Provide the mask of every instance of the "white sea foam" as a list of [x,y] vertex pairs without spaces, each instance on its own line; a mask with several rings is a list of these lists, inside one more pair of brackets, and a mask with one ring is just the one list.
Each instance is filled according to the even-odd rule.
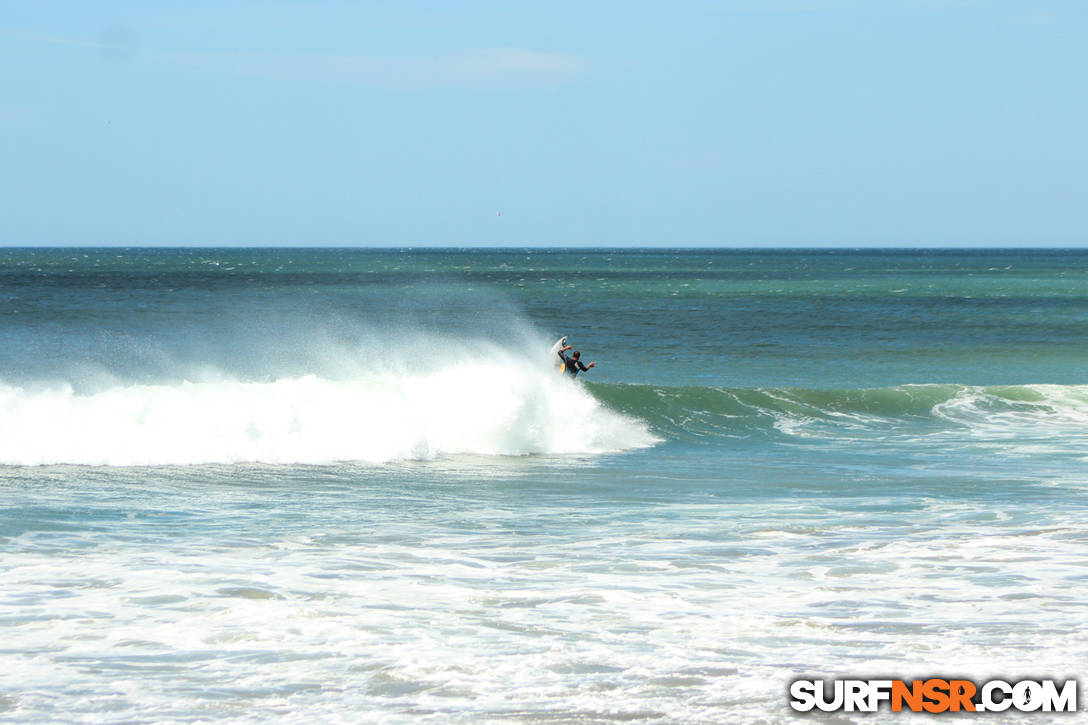
[[[181,481],[133,495],[124,475],[92,493],[64,486],[68,510],[89,517],[76,531],[34,531],[9,542],[0,561],[0,610],[5,616],[5,649],[0,655],[1,718],[13,722],[565,722],[744,723],[795,722],[784,697],[789,680],[801,677],[968,675],[971,679],[1075,676],[1088,654],[1080,592],[1088,548],[1081,511],[1063,513],[1038,498],[1001,512],[988,502],[930,499],[897,513],[873,504],[845,512],[839,500],[712,500],[636,503],[625,499],[615,515],[585,517],[582,498],[560,507],[531,505],[525,496],[467,507],[460,493],[433,506],[402,509],[396,488],[351,486],[332,496],[282,499],[282,486],[256,486],[241,496],[207,481],[194,488]],[[863,721],[901,724],[905,715],[884,710]],[[1038,713],[1010,714],[999,722],[1039,722]],[[109,515],[125,499],[131,519]],[[16,498],[41,496],[37,485]]]
[[817,439],[840,443],[877,442],[884,444],[900,442],[916,448],[919,441],[926,441],[927,445],[973,445],[991,448],[1007,454],[1041,453],[1050,454],[1059,453],[1081,455],[1088,440],[1088,385],[1039,385],[1014,386],[971,386],[921,385],[861,392],[876,396],[894,392],[909,392],[931,402],[927,408],[916,404],[900,409],[886,407],[880,411],[830,409],[768,392],[767,397],[783,404],[778,408],[758,408],[774,420],[773,428],[791,437]]
[[494,349],[477,360],[462,355],[422,361],[414,373],[406,366],[383,362],[377,369],[339,380],[310,375],[259,382],[225,379],[150,385],[119,385],[83,395],[66,384],[38,390],[0,384],[0,465],[82,464],[115,466],[253,462],[276,463],[377,462],[431,458],[447,454],[517,455],[604,453],[652,445],[656,440],[644,424],[606,409],[579,385],[559,375],[546,361]]
[[1018,437],[1027,432],[1049,434],[1084,431],[1088,423],[1088,386],[1056,385],[1028,385],[1015,387],[964,387],[948,400],[935,406],[933,412],[939,418],[969,427],[982,435]]

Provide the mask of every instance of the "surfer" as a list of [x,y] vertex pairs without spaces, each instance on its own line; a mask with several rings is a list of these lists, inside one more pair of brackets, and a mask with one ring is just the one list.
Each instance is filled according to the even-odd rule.
[[564,352],[571,349],[573,345],[567,345],[558,349],[558,355],[563,362],[565,367],[565,371],[573,377],[577,375],[579,371],[585,371],[595,366],[595,362],[590,362],[587,366],[580,361],[580,352],[576,350],[570,356],[566,356]]

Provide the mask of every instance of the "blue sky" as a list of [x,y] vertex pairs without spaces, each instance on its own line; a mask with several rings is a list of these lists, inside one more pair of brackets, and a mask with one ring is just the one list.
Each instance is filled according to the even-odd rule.
[[1040,0],[742,0],[714,2],[60,2],[0,0],[0,244],[238,244],[257,245],[1088,246],[1088,2]]

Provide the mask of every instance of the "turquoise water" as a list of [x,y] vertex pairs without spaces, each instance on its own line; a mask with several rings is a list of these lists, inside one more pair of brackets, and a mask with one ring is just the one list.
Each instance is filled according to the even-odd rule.
[[[1088,477],[1088,251],[168,250],[8,249],[0,251],[0,715],[6,721],[657,722],[788,722],[787,682],[803,675],[1077,677],[1088,662],[1085,632]],[[562,334],[598,365],[573,383],[557,374],[546,350]]]

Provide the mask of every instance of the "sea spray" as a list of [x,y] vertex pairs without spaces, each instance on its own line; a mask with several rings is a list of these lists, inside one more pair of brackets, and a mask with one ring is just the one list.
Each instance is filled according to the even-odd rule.
[[579,384],[562,376],[541,358],[490,348],[477,359],[459,352],[421,362],[416,373],[403,364],[381,366],[350,379],[328,379],[312,375],[258,382],[230,380],[118,386],[90,394],[78,394],[67,384],[40,391],[0,384],[0,465],[80,464],[117,466],[253,462],[272,463],[383,462],[432,458],[449,454],[513,455],[606,453],[652,445],[657,440],[639,420],[608,410]]

